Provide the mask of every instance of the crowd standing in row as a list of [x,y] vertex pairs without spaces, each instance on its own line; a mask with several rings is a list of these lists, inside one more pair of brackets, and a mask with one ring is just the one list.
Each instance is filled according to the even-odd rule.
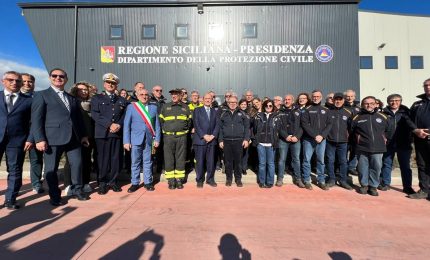
[[[16,199],[22,183],[22,172],[25,153],[29,151],[31,183],[35,192],[43,194],[42,169],[44,164],[44,176],[49,188],[50,203],[54,206],[62,205],[57,172],[62,154],[66,154],[67,164],[64,181],[67,195],[84,201],[92,191],[90,180],[91,171],[97,172],[98,194],[123,191],[117,182],[125,157],[125,165],[131,173],[131,185],[128,189],[129,193],[135,192],[141,185],[140,174],[144,174],[143,185],[147,191],[154,191],[153,172],[161,172],[162,167],[170,189],[182,189],[188,167],[195,167],[197,187],[202,188],[205,184],[216,187],[215,170],[224,164],[226,177],[225,186],[231,186],[234,180],[237,187],[243,187],[242,178],[249,166],[257,172],[257,181],[260,188],[282,187],[285,169],[292,172],[294,185],[311,190],[311,168],[315,165],[316,185],[324,191],[337,184],[348,190],[352,189],[347,174],[358,174],[360,184],[359,193],[378,196],[378,189],[384,191],[390,188],[394,155],[398,156],[404,192],[411,198],[423,199],[428,197],[430,177],[430,78],[423,83],[424,92],[410,109],[402,104],[402,95],[394,94],[387,96],[387,106],[383,107],[382,102],[371,96],[363,98],[360,104],[355,99],[355,92],[349,89],[343,93],[331,93],[326,96],[326,103],[322,105],[323,95],[321,90],[298,94],[296,101],[292,94],[261,99],[248,90],[240,101],[235,93],[228,91],[222,104],[217,103],[213,90],[201,96],[194,90],[189,101],[186,89],[170,89],[171,101],[167,103],[162,93],[162,86],[155,85],[150,95],[143,82],[137,82],[131,97],[124,89],[118,90],[119,78],[111,72],[103,75],[103,92],[99,95],[96,87],[86,82],[76,82],[69,93],[64,90],[68,77],[63,69],[55,68],[49,72],[51,87],[34,93],[35,77],[29,74],[10,71],[3,74],[4,91],[0,92],[0,117],[4,123],[0,128],[0,157],[6,154],[8,182],[4,206],[10,209],[19,209]],[[412,172],[410,166],[413,142],[415,146],[420,190],[416,193],[412,187]]]

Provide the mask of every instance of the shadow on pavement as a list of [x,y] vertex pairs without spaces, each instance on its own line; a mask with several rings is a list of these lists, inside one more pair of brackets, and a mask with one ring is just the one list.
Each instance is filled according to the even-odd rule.
[[164,246],[164,237],[161,235],[156,233],[152,230],[147,229],[141,234],[132,240],[129,241],[99,259],[107,260],[111,259],[114,260],[123,258],[126,259],[141,259],[142,256],[145,250],[145,243],[148,242],[155,244],[155,247],[149,259],[152,260],[158,260],[161,256],[160,252]]
[[58,234],[53,235],[45,239],[36,242],[22,249],[14,251],[4,245],[0,249],[0,254],[3,259],[32,259],[36,258],[63,259],[72,259],[82,248],[88,242],[87,240],[91,237],[91,233],[104,225],[111,217],[114,213],[104,213],[85,222],[79,225],[74,228]]
[[332,260],[352,260],[352,257],[348,254],[344,252],[329,252],[328,254]]
[[236,236],[230,233],[226,233],[221,237],[220,242],[218,248],[223,260],[250,260],[251,258],[251,253],[240,244],[239,241]]

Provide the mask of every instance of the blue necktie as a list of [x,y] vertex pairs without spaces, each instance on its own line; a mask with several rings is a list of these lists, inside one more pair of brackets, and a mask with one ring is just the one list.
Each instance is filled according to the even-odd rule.
[[210,108],[206,108],[206,112],[209,120],[210,120]]

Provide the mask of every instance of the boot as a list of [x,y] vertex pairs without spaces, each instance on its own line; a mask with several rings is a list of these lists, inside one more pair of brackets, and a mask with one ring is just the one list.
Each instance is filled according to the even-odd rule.
[[176,188],[179,189],[183,189],[184,188],[182,183],[181,179],[176,179]]
[[168,188],[172,190],[176,188],[175,183],[175,179],[168,179]]

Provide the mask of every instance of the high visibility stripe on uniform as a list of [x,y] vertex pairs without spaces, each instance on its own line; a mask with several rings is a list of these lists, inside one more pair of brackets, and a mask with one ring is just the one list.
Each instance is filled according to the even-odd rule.
[[169,121],[177,119],[182,120],[187,120],[188,118],[189,117],[185,116],[179,115],[181,116],[171,116],[161,117],[165,120],[163,121]]
[[161,115],[160,113],[159,118],[164,119],[164,117],[162,113]]
[[181,135],[186,134],[190,131],[187,130],[185,131],[173,132],[168,132],[163,130],[163,133],[169,135]]
[[175,171],[174,170],[172,171],[165,171],[165,172],[164,175],[165,173],[165,178],[168,179],[176,177],[175,176]]
[[175,178],[184,178],[185,176],[185,170],[175,170]]

